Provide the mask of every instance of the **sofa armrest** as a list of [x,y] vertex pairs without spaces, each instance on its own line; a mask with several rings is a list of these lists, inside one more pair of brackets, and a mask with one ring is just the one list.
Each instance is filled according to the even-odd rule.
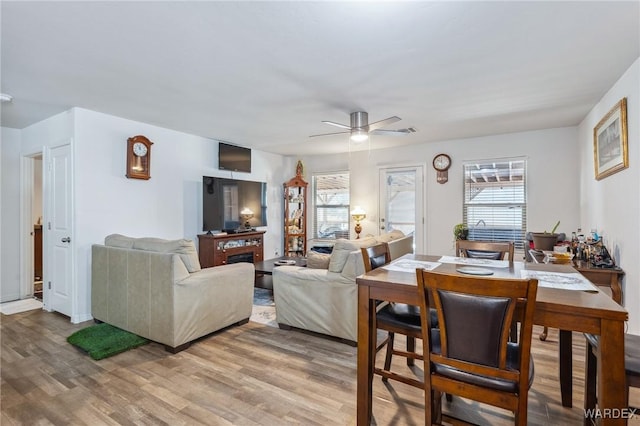
[[247,320],[251,315],[253,305],[254,271],[254,265],[247,263],[237,263],[201,269],[197,272],[191,273],[189,277],[179,282],[174,285],[174,295],[175,329],[172,346],[177,346],[219,329]]
[[173,332],[173,287],[176,268],[185,267],[178,254],[150,252],[139,250],[92,245],[92,269],[91,288],[92,316],[97,319],[134,333],[162,343],[170,344],[165,337]]
[[314,283],[319,285],[323,283],[332,283],[348,285],[355,285],[355,281],[344,278],[340,273],[331,272],[326,269],[317,269],[295,266],[280,266],[274,269],[273,273],[274,287],[276,281],[286,281],[294,285],[303,282]]
[[355,282],[356,277],[364,273],[364,262],[361,250],[359,249],[350,252],[344,267],[341,273],[342,277]]

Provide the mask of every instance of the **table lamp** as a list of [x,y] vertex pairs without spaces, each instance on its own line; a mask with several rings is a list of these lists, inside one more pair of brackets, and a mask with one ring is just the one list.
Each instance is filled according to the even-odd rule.
[[356,239],[360,239],[360,234],[362,230],[360,222],[366,218],[366,212],[360,206],[356,206],[351,212],[351,216],[356,222],[355,230],[356,234]]
[[241,210],[240,215],[244,222],[244,229],[247,230],[251,229],[251,227],[249,221],[252,217],[253,218],[254,214],[252,210],[246,207],[245,207]]

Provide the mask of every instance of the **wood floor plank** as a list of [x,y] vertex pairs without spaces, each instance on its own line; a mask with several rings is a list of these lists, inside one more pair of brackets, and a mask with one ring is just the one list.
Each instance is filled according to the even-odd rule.
[[[170,425],[355,425],[356,375],[356,348],[333,340],[293,330],[288,331],[253,323],[231,328],[198,341],[182,352],[170,355],[161,344],[152,343],[101,361],[95,361],[67,343],[65,337],[92,323],[72,324],[62,315],[39,310],[0,317],[0,422],[4,425],[74,424],[103,425],[165,424]],[[534,338],[532,351],[535,363],[535,380],[529,396],[529,425],[582,425],[582,408],[584,361],[584,338],[574,332],[573,348],[574,352],[573,408],[561,407],[558,378],[557,347],[558,332],[552,329],[546,342]],[[423,395],[419,389],[391,381],[386,385],[376,376],[373,385],[374,420],[376,425],[422,425],[424,416]],[[510,425],[514,416],[509,412],[455,397],[452,403],[444,403],[445,425]],[[409,369],[400,357],[395,357],[392,369],[422,377],[420,366]],[[640,405],[640,392],[632,389],[631,405]],[[629,421],[630,425],[640,425],[640,416]],[[381,364],[384,354],[379,352],[377,362]],[[397,339],[398,348],[403,344],[402,338]]]

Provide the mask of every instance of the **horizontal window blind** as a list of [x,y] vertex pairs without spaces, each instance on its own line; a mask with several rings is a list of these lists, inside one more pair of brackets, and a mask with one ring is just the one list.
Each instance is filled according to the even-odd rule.
[[499,160],[484,160],[476,162],[469,162],[464,164],[464,184],[463,221],[469,229],[469,240],[504,241],[512,241],[519,252],[523,251],[525,234],[527,226],[526,183],[526,159],[501,159]]
[[316,174],[312,176],[313,206],[312,237],[319,239],[327,239],[348,238],[349,234],[349,220],[350,210],[349,206],[350,200],[349,195],[349,174],[346,172],[334,172],[336,173]]

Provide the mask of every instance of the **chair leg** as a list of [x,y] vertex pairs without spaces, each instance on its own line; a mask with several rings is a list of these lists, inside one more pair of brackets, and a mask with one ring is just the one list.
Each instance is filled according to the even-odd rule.
[[426,388],[424,393],[425,419],[425,426],[429,425],[433,425],[434,421],[433,417],[434,405],[434,399],[433,392],[429,392]]
[[525,398],[519,405],[520,405],[518,411],[515,415],[515,424],[519,426],[526,426],[527,424],[527,402]]
[[592,419],[587,417],[586,416],[587,410],[596,408],[596,388],[597,366],[597,359],[593,351],[592,345],[587,340],[586,344],[585,371],[584,407],[585,413],[584,426],[592,425]]
[[[391,364],[394,344],[394,341],[395,333],[391,332],[388,332],[388,338],[387,347],[384,366],[384,370],[386,371],[390,371]],[[383,377],[382,378],[382,382],[387,382],[389,378]]]
[[[415,339],[416,338],[407,336],[406,344],[407,352],[411,352],[415,353],[416,349],[415,348]],[[407,366],[414,366],[415,363],[413,358],[411,358],[407,357],[406,362],[407,360]]]
[[547,337],[548,333],[548,328],[549,327],[545,326],[542,333],[539,335],[539,339],[542,341],[545,341]]
[[431,410],[432,420],[433,424],[438,424],[439,426],[442,422],[442,393],[439,391],[433,391],[433,394]]
[[561,393],[562,407],[572,407],[572,332],[567,330],[559,330],[559,374]]

